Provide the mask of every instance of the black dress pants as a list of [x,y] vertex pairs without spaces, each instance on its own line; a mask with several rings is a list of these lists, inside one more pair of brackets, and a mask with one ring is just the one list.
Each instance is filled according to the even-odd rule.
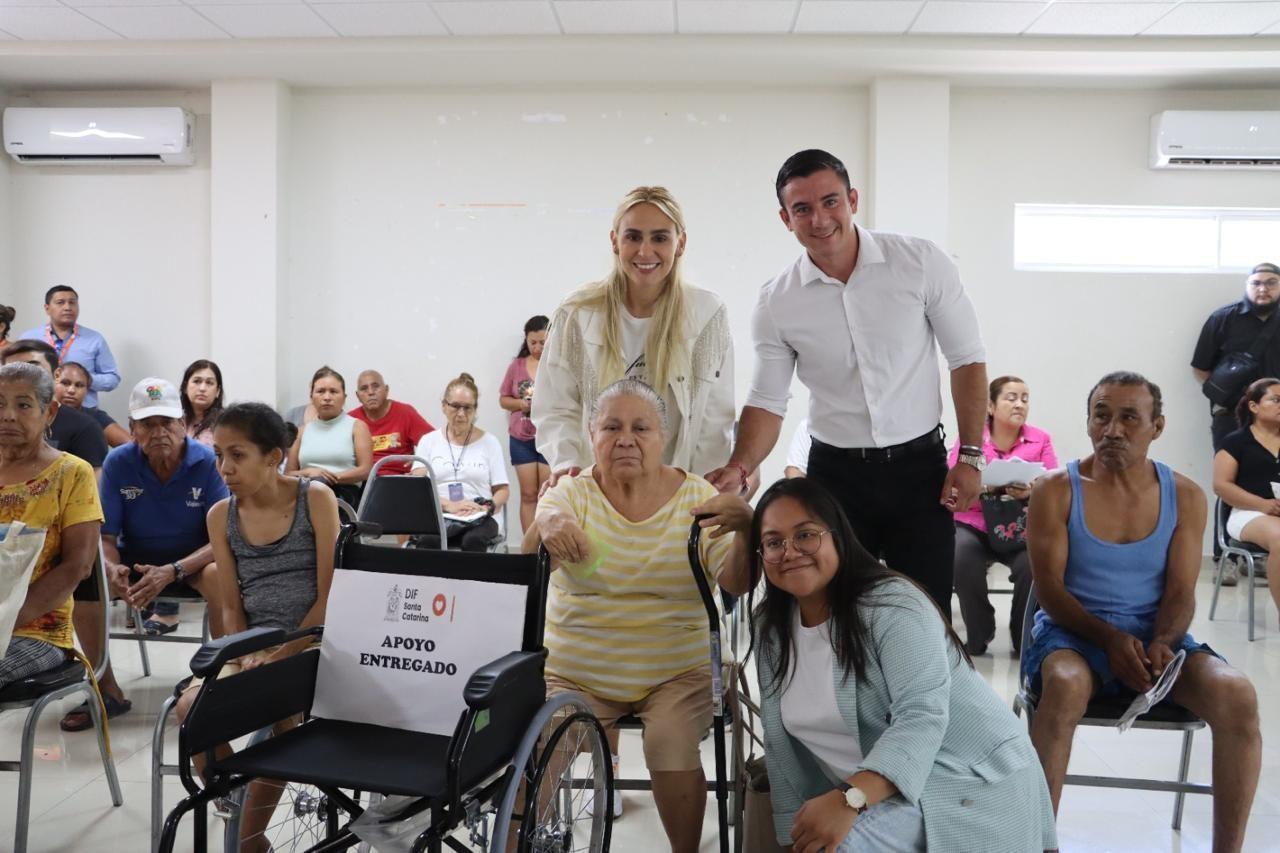
[[948,468],[945,446],[940,438],[936,443],[896,455],[887,461],[860,458],[857,452],[838,448],[813,440],[807,476],[828,490],[842,507],[860,543],[876,558],[918,582],[939,605],[947,621],[951,618],[955,533],[952,513],[939,503]]

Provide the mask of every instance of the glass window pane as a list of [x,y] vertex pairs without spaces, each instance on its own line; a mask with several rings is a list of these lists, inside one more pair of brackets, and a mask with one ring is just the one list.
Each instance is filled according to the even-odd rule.
[[1276,262],[1275,258],[1280,257],[1280,217],[1252,217],[1248,218],[1224,218],[1221,223],[1221,245],[1219,265],[1227,269],[1247,270],[1264,261]]

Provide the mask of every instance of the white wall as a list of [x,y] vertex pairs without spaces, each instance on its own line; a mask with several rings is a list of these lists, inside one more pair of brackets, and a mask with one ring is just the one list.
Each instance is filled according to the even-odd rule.
[[[738,401],[744,400],[752,366],[749,319],[757,288],[797,255],[799,246],[778,219],[772,182],[782,161],[801,147],[824,146],[844,157],[853,175],[866,174],[866,93],[862,90],[772,93],[612,92],[593,94],[465,94],[304,91],[294,94],[288,320],[293,344],[284,356],[293,387],[283,402],[303,402],[312,372],[326,361],[351,380],[367,366],[382,370],[396,396],[418,404],[429,421],[441,423],[440,397],[448,380],[464,370],[474,374],[481,389],[480,425],[506,438],[504,414],[498,406],[497,387],[521,340],[521,326],[532,314],[550,314],[570,289],[606,274],[612,261],[607,239],[615,206],[627,191],[642,183],[669,187],[685,210],[689,239],[686,257],[689,280],[719,293],[728,303],[736,345]],[[765,474],[781,476],[783,445]],[[807,397],[800,394],[791,409],[795,419],[803,416]]]
[[1166,109],[1280,109],[1280,96],[1273,92],[1218,92],[963,90],[952,92],[951,139],[951,246],[978,309],[987,345],[991,377],[1009,372],[1026,378],[1033,392],[1031,422],[1050,431],[1063,461],[1085,455],[1090,450],[1085,428],[1086,396],[1096,379],[1112,369],[1139,370],[1162,387],[1168,424],[1151,453],[1210,488],[1212,454],[1207,403],[1191,377],[1189,362],[1198,333],[1210,311],[1243,295],[1243,276],[1148,274],[1087,274],[1012,270],[1014,203],[1061,203],[1280,207],[1280,172],[1157,172],[1147,168],[1149,116]]
[[82,300],[81,322],[104,333],[121,368],[122,388],[101,397],[101,405],[119,419],[126,415],[128,387],[149,375],[159,375],[177,382],[189,361],[209,355],[209,104],[206,92],[96,93],[47,93],[9,98],[11,105],[48,106],[185,106],[197,114],[197,165],[185,168],[131,167],[41,167],[13,164],[8,166],[7,244],[6,287],[18,311],[16,334],[45,322],[43,295],[50,285],[63,282],[76,288]]

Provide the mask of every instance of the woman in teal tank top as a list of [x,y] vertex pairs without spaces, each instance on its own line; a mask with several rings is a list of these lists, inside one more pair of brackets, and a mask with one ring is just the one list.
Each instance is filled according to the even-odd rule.
[[346,400],[345,379],[327,365],[317,370],[311,381],[311,402],[317,412],[317,418],[302,426],[290,450],[286,470],[299,476],[324,482],[342,499],[354,507],[358,505],[364,482],[372,467],[372,439],[367,425],[347,414],[344,409]]

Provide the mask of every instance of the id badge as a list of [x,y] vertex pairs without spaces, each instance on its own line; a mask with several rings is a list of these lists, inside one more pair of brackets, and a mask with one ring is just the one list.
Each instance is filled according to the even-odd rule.
[[449,500],[455,502],[463,500],[463,487],[461,483],[449,483],[448,488]]

